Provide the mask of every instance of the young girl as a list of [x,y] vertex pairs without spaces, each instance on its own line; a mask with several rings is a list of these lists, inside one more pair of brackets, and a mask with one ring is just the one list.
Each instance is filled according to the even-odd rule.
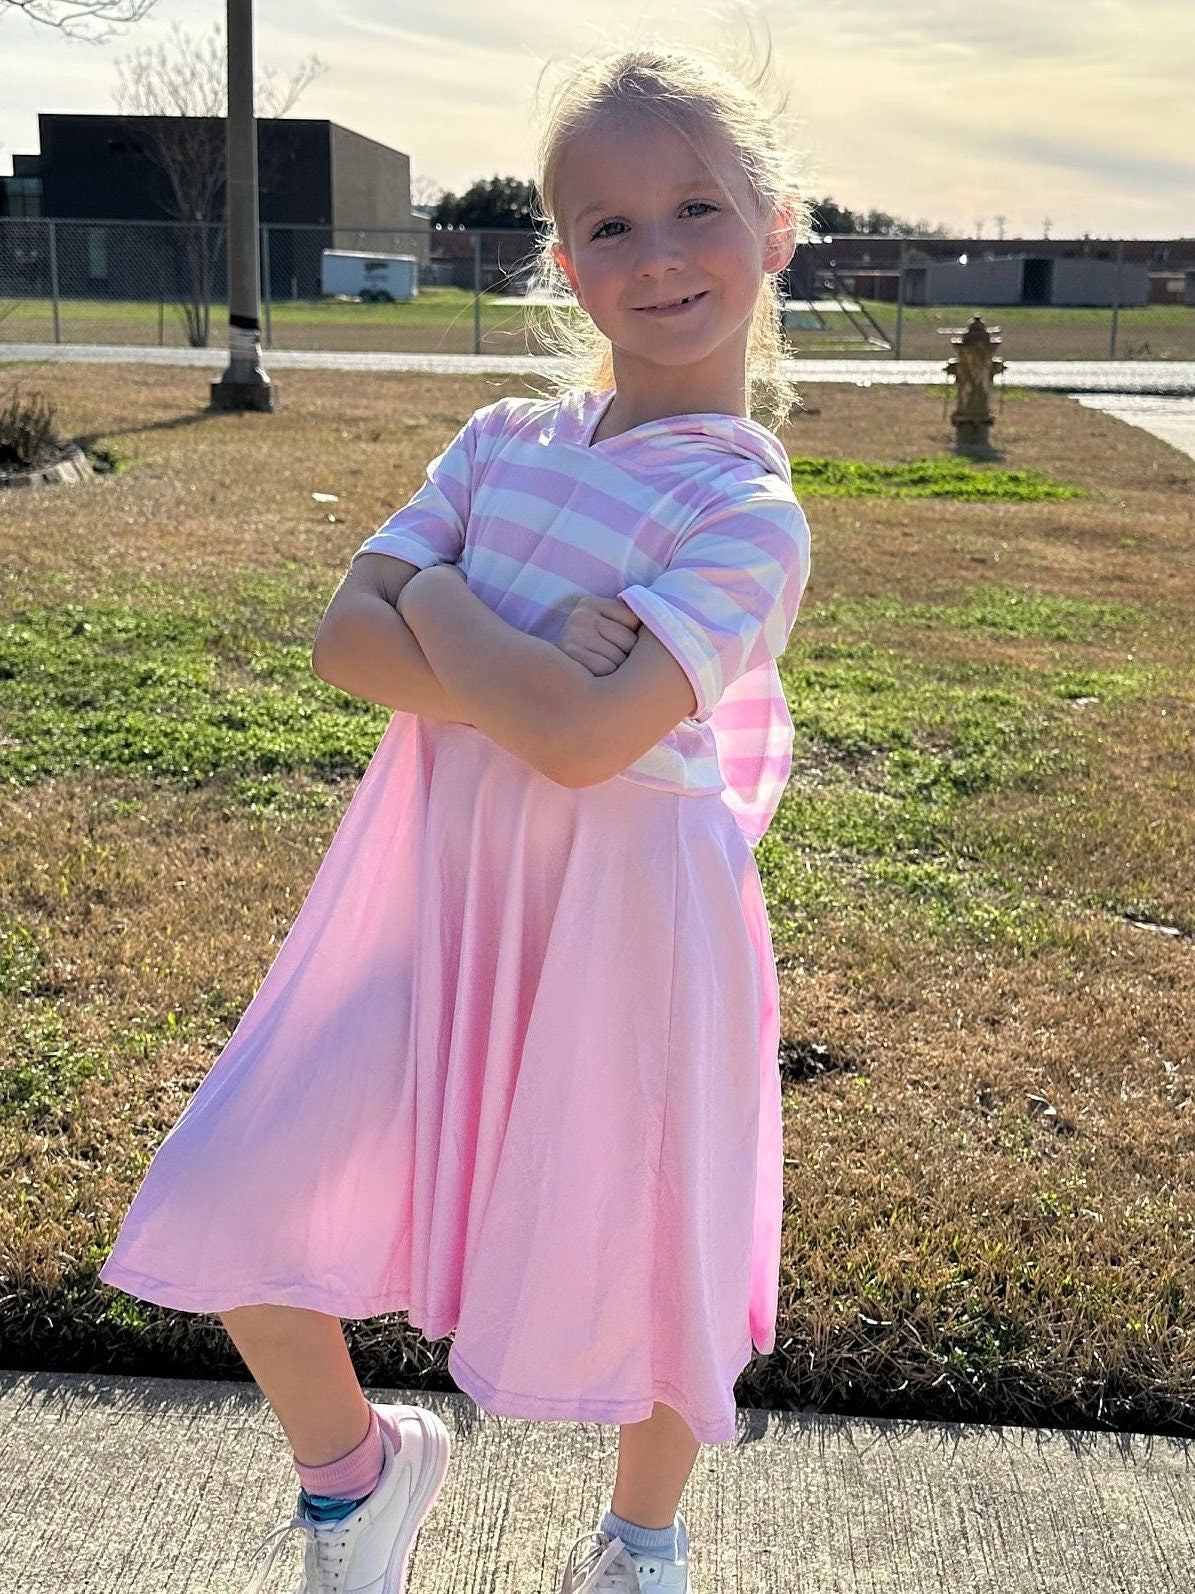
[[547,254],[588,316],[572,382],[556,400],[505,398],[476,411],[429,468],[425,484],[359,549],[317,632],[313,664],[321,678],[396,710],[277,958],[227,1046],[158,1150],[100,1277],[133,1295],[187,1311],[217,1313],[284,1426],[302,1486],[295,1515],[265,1540],[272,1553],[293,1529],[304,1534],[303,1594],[400,1594],[414,1537],[445,1477],[449,1436],[429,1410],[366,1402],[339,1321],[402,1310],[430,1341],[454,1332],[448,1364],[459,1386],[492,1413],[620,1425],[617,1480],[599,1528],[572,1544],[560,1594],[692,1593],[680,1498],[700,1445],[734,1438],[736,1377],[774,1342],[782,1194],[777,981],[753,844],[768,826],[789,771],[793,729],[776,671],[808,577],[808,533],[781,444],[748,413],[762,391],[782,419],[793,397],[780,369],[776,287],[807,214],[788,181],[772,113],[721,68],[670,50],[637,50],[585,65],[559,90],[541,145]]

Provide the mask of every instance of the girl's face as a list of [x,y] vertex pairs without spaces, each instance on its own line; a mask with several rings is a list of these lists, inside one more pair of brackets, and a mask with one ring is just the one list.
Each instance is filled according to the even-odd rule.
[[[721,141],[704,151],[650,115],[616,117],[607,113],[596,127],[573,139],[561,158],[557,227],[566,245],[556,256],[578,300],[614,347],[616,365],[645,362],[668,367],[701,366],[711,376],[743,370],[750,321],[764,272],[781,270],[792,257],[795,241],[788,215],[762,215],[742,165]],[[686,297],[691,303],[679,309],[659,310]]]

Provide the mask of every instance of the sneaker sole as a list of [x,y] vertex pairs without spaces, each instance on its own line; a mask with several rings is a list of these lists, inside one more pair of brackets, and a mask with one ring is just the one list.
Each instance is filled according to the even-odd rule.
[[443,1483],[449,1463],[451,1448],[448,1432],[441,1420],[431,1411],[414,1406],[390,1406],[381,1409],[404,1418],[403,1449],[412,1441],[408,1425],[413,1418],[420,1428],[420,1450],[417,1472],[413,1480],[411,1499],[396,1536],[394,1550],[385,1570],[385,1594],[403,1594],[410,1556],[416,1536]]

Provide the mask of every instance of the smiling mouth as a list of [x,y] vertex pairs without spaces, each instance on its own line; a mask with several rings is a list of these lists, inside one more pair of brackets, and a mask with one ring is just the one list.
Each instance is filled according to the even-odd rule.
[[704,296],[704,289],[702,292],[679,299],[651,306],[637,307],[640,311],[649,311],[669,309],[693,302]]

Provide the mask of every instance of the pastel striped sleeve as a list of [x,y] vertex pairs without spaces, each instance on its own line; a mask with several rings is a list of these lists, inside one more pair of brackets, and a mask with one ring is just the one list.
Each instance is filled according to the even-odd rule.
[[426,467],[425,479],[405,506],[395,511],[358,549],[352,559],[365,552],[381,552],[407,560],[421,569],[436,563],[457,563],[464,545],[465,530],[470,510],[478,439],[493,405],[474,413],[445,447]]
[[735,680],[784,652],[808,578],[810,559],[808,523],[795,498],[761,495],[714,511],[684,536],[667,568],[650,584],[630,586],[617,594],[674,655],[692,684],[696,700],[695,722],[707,721],[726,688]]

